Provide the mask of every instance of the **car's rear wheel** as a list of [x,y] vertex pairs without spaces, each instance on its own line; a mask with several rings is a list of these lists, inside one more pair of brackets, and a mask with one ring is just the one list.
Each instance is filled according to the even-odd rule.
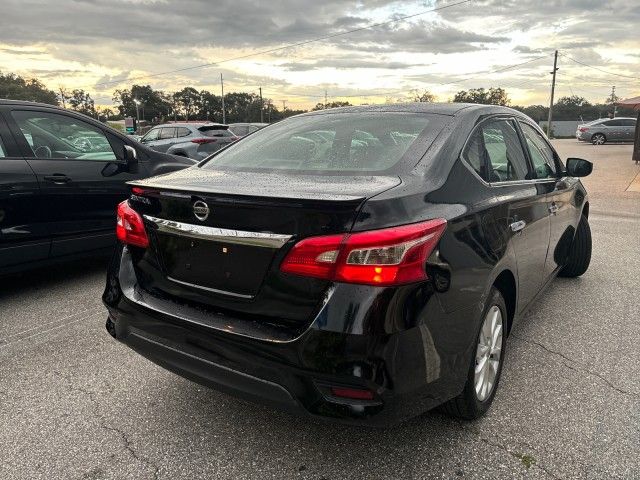
[[592,144],[597,145],[602,145],[606,143],[606,139],[605,135],[600,133],[595,133],[591,138],[591,140]]
[[476,338],[476,346],[463,391],[460,395],[443,405],[443,410],[450,415],[469,420],[477,418],[484,414],[489,408],[495,395],[500,378],[506,345],[507,318],[505,302],[501,292],[492,287],[483,315],[483,320]]
[[563,268],[559,271],[559,276],[566,277],[576,277],[584,274],[587,270],[590,264],[592,249],[592,240],[590,228],[587,217],[582,215],[569,251],[567,261]]

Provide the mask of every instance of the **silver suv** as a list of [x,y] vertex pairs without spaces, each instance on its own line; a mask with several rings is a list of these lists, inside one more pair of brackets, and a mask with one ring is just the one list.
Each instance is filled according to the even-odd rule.
[[596,145],[601,145],[607,142],[616,142],[633,141],[636,125],[636,118],[618,117],[611,119],[600,119],[582,125],[578,125],[576,132],[576,139],[582,141],[588,141]]
[[141,138],[140,142],[157,151],[175,155],[188,157],[197,160],[201,160],[225,146],[240,138],[230,131],[228,125],[209,123],[173,123],[154,127]]

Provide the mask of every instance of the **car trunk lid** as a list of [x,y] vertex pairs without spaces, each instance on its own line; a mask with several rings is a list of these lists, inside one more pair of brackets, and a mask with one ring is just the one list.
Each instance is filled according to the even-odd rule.
[[367,198],[400,184],[399,178],[391,176],[336,176],[267,174],[247,172],[203,171],[192,168],[136,183],[130,204],[144,217],[152,245],[136,264],[148,291],[161,291],[173,296],[246,314],[266,316],[284,316],[291,320],[306,320],[322,298],[328,284],[324,281],[297,277],[279,272],[279,263],[296,240],[314,235],[322,235],[349,231],[362,204]]

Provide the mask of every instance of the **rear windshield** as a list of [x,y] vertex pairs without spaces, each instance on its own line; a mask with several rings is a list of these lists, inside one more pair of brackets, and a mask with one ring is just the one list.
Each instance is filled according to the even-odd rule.
[[232,132],[228,130],[229,126],[209,125],[198,127],[198,131],[200,131],[204,136],[211,137],[231,137],[235,135]]
[[364,172],[373,173],[393,169],[406,157],[412,157],[415,165],[426,149],[425,137],[440,131],[443,122],[441,116],[400,112],[359,112],[355,113],[337,113],[295,117],[258,131],[217,154],[203,164],[201,168],[212,169],[265,171],[280,170],[312,172]]

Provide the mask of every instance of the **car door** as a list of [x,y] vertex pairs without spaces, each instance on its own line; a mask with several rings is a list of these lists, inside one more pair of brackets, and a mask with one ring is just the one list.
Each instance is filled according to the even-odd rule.
[[556,152],[542,134],[533,126],[524,122],[519,122],[524,137],[528,153],[533,169],[534,176],[540,188],[547,192],[546,199],[549,213],[550,229],[549,246],[545,262],[544,277],[548,278],[559,267],[563,265],[574,235],[577,222],[573,200],[575,193],[576,179],[561,176],[562,165]]
[[128,196],[130,190],[124,182],[137,178],[138,174],[130,173],[121,153],[125,143],[78,115],[49,109],[15,107],[7,114],[8,124],[27,162],[37,177],[43,202],[43,210],[47,219],[46,226],[52,237],[51,252],[52,257],[110,247],[113,243],[113,220],[117,204]]
[[150,130],[140,139],[140,143],[144,144],[150,148],[155,149],[155,143],[157,142],[160,131],[160,127],[155,127]]
[[549,215],[545,189],[531,178],[532,174],[515,120],[511,118],[494,118],[483,121],[477,128],[474,141],[478,143],[480,170],[485,172],[486,179],[491,185],[498,204],[497,221],[504,224],[508,233],[508,241],[513,249],[517,265],[518,301],[521,308],[529,304],[543,285],[545,263],[550,234]]
[[607,120],[601,124],[602,128],[601,129],[605,135],[608,141],[621,141],[621,124],[619,120]]
[[633,141],[635,137],[636,120],[632,119],[622,119],[622,136],[621,140],[626,141]]
[[161,152],[166,153],[169,148],[176,142],[176,127],[161,127],[159,132],[158,139],[154,143],[154,150]]
[[34,261],[46,259],[49,254],[51,241],[46,226],[46,214],[42,209],[43,205],[36,176],[24,158],[15,142],[11,133],[8,129],[2,113],[0,113],[0,270],[10,267],[24,264]]

